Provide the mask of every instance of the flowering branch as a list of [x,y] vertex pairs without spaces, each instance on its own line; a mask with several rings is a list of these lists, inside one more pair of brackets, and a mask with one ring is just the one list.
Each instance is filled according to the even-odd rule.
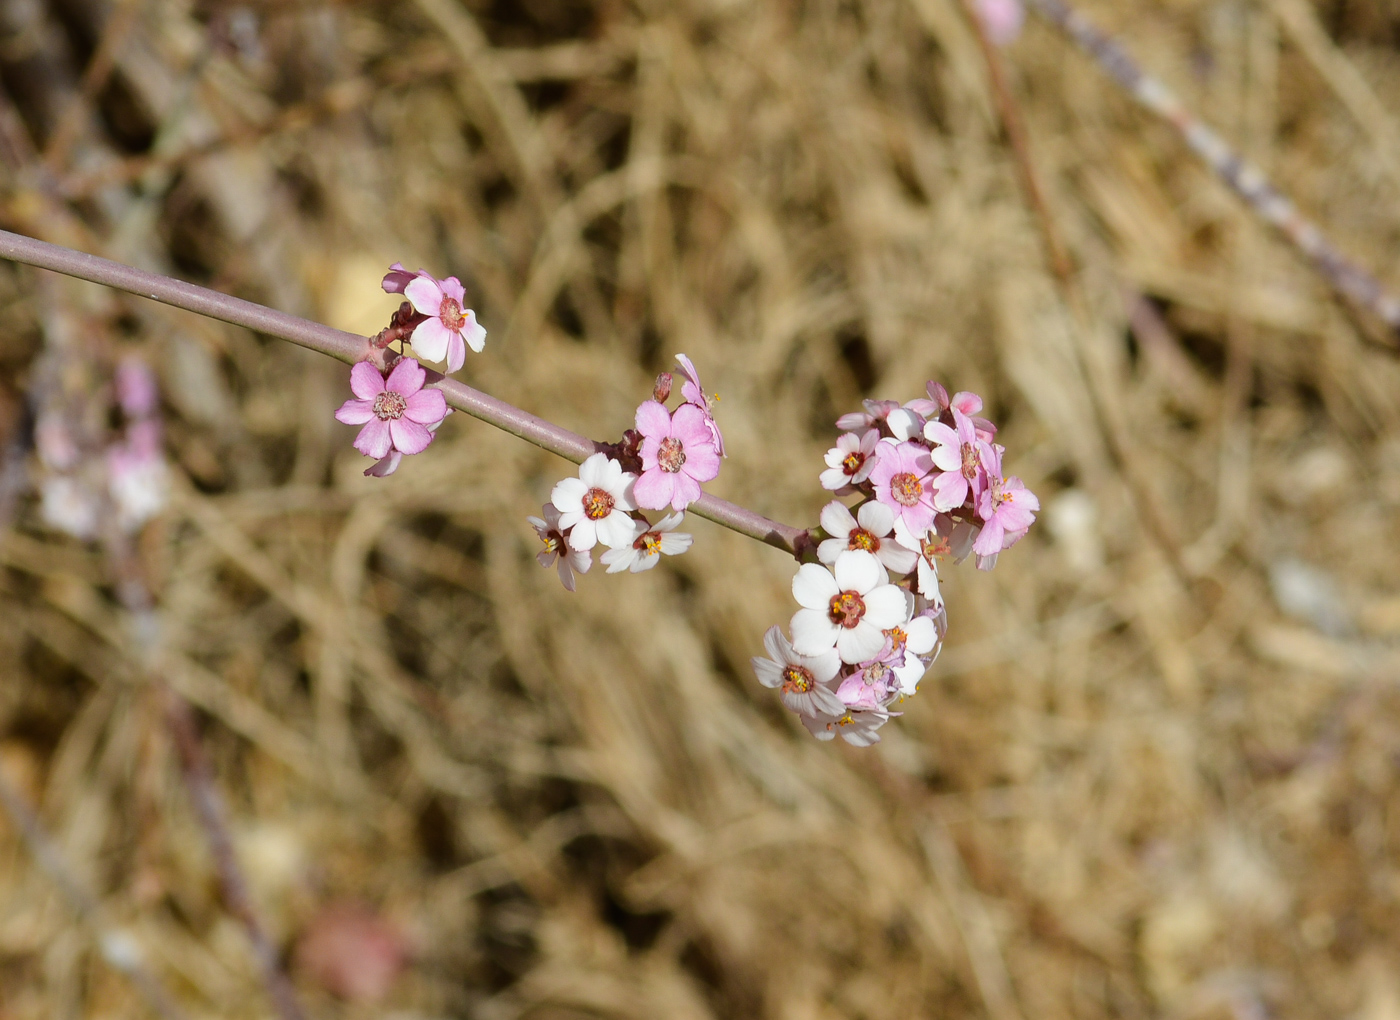
[[[382,359],[384,350],[369,339],[219,292],[0,229],[0,257],[124,291],[289,341],[348,363]],[[447,404],[577,464],[609,448],[458,381],[429,372],[427,385],[442,392]],[[762,515],[709,494],[703,494],[688,509],[713,522],[799,557],[808,546],[806,531],[773,521]]]

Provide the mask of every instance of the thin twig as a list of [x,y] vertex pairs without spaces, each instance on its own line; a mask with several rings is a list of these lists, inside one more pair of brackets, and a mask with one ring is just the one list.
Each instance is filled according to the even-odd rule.
[[93,932],[104,960],[129,980],[154,1012],[167,1020],[185,1020],[185,1015],[156,975],[145,966],[142,949],[130,934],[105,923],[101,904],[83,885],[39,820],[0,768],[0,806],[14,825],[33,859],[49,877],[71,909]]
[[[369,358],[372,353],[369,339],[219,292],[0,229],[0,257],[121,290],[280,338],[351,364]],[[577,464],[606,447],[458,381],[429,372],[430,385],[442,391],[449,405]],[[808,546],[806,530],[786,525],[707,493],[689,507],[690,512],[800,558]]]
[[1342,254],[1315,224],[1306,219],[1291,200],[1278,190],[1260,169],[1235,152],[1222,137],[1191,112],[1163,82],[1145,72],[1127,50],[1063,0],[1028,0],[1029,4],[1088,53],[1108,75],[1132,95],[1138,102],[1167,121],[1187,144],[1250,207],[1294,244],[1336,291],[1362,311],[1380,318],[1394,334],[1400,335],[1400,299],[1385,290],[1375,276]]
[[182,775],[213,854],[226,907],[243,924],[268,994],[282,1020],[306,1020],[291,983],[281,965],[276,948],[270,940],[253,904],[248,884],[238,863],[226,821],[224,803],[213,781],[210,767],[189,704],[167,687],[167,719],[182,766]]

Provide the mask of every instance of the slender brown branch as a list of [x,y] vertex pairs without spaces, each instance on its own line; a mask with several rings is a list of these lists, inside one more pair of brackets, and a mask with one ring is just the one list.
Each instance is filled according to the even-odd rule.
[[182,766],[182,774],[214,857],[226,908],[243,924],[268,994],[282,1020],[305,1020],[305,1015],[296,998],[294,990],[281,965],[276,948],[270,940],[253,904],[247,882],[238,863],[226,821],[223,801],[213,781],[210,767],[189,705],[177,694],[167,688],[167,719]]
[[[351,364],[372,356],[369,339],[213,290],[0,229],[0,257],[124,291],[280,338]],[[449,405],[577,464],[606,446],[563,428],[458,381],[429,372],[430,384],[442,391]],[[807,546],[807,531],[771,520],[756,512],[705,493],[688,509],[697,515],[800,558]]]

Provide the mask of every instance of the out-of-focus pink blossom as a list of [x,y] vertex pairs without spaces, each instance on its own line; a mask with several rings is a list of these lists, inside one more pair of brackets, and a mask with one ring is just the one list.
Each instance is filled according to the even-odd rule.
[[[433,439],[432,427],[440,424],[447,412],[445,399],[440,391],[423,389],[427,374],[418,362],[410,358],[402,358],[386,380],[370,362],[358,362],[351,370],[351,388],[357,399],[347,400],[336,412],[335,417],[344,424],[364,425],[354,443],[355,448],[365,455],[378,459],[386,458],[392,451],[410,455],[422,452]],[[391,473],[396,463],[384,473]]]
[[40,413],[35,429],[35,444],[40,457],[46,467],[65,472],[75,466],[80,458],[81,452],[68,422],[61,411],[54,409],[46,409]]
[[159,395],[155,375],[143,360],[133,356],[124,358],[118,364],[115,374],[115,387],[119,405],[126,416],[131,419],[147,418],[154,414],[158,407]]
[[757,678],[765,687],[779,689],[781,699],[787,708],[805,717],[817,716],[822,714],[839,715],[844,711],[844,704],[827,685],[837,674],[841,664],[836,652],[830,649],[812,657],[796,652],[779,627],[773,626],[764,635],[764,645],[769,658],[753,657],[751,663]]
[[1024,23],[1025,13],[1021,0],[977,0],[977,11],[986,31],[988,37],[995,45],[1004,47],[1014,42],[1019,35]]
[[315,916],[298,941],[295,955],[298,966],[309,978],[333,995],[350,1002],[378,1002],[388,994],[408,961],[409,947],[402,932],[369,908],[359,904],[343,903],[328,906]]
[[687,551],[693,543],[693,537],[689,534],[674,531],[684,520],[684,512],[669,515],[653,526],[644,520],[634,520],[635,536],[631,544],[608,550],[600,558],[607,566],[607,573],[618,573],[626,570],[635,573],[650,569],[659,562],[661,555],[679,555]]
[[527,518],[545,547],[537,555],[537,560],[545,569],[557,563],[558,575],[565,589],[571,592],[575,591],[575,574],[587,573],[592,564],[591,551],[576,549],[570,545],[568,533],[560,526],[560,513],[553,503],[546,503],[543,508],[544,519],[531,516]]
[[563,479],[554,486],[550,499],[560,512],[560,527],[570,530],[570,546],[580,550],[590,550],[599,542],[613,549],[631,544],[635,531],[633,519],[629,514],[636,506],[633,489],[636,476],[623,470],[620,464],[601,453],[595,453],[582,463],[577,477]]
[[448,372],[455,372],[464,365],[467,346],[479,353],[484,347],[486,332],[477,322],[473,311],[465,307],[465,291],[459,280],[453,276],[441,281],[422,273],[405,283],[403,293],[416,311],[428,317],[415,328],[410,339],[413,349],[420,357],[433,362],[446,360]]
[[700,497],[702,483],[716,478],[720,468],[720,458],[706,423],[705,411],[693,403],[683,404],[671,415],[662,404],[648,400],[639,405],[635,418],[637,430],[643,437],[640,453],[643,470],[635,485],[634,492],[638,506],[647,509],[683,509]]
[[118,526],[126,531],[133,532],[163,509],[169,498],[169,474],[160,446],[160,430],[157,421],[137,422],[130,428],[124,442],[117,443],[108,448],[106,458],[108,487]]
[[928,450],[913,443],[884,439],[878,449],[879,461],[870,476],[877,498],[891,509],[913,535],[922,536],[932,524],[935,513],[931,472],[934,468]]
[[913,569],[917,560],[917,553],[899,544],[892,536],[895,519],[893,512],[884,504],[877,501],[866,502],[858,509],[858,519],[844,504],[833,500],[822,509],[820,517],[822,527],[831,537],[818,546],[818,557],[823,563],[833,564],[842,551],[858,549],[873,553],[888,569],[897,573],[906,573]]
[[723,437],[713,416],[713,402],[718,402],[718,395],[711,396],[707,395],[701,383],[697,371],[688,356],[684,354],[676,354],[676,360],[680,365],[687,380],[682,386],[682,397],[687,403],[697,407],[704,413],[705,425],[710,434],[714,449],[721,458],[727,458]]
[[827,469],[820,474],[820,482],[823,488],[839,493],[865,481],[873,470],[877,460],[876,449],[880,438],[878,430],[872,427],[861,433],[853,431],[843,433],[838,437],[836,445],[825,454]]
[[40,484],[40,513],[45,523],[51,527],[80,539],[88,540],[96,537],[100,518],[100,500],[94,491],[80,479],[71,476],[55,475],[44,479]]

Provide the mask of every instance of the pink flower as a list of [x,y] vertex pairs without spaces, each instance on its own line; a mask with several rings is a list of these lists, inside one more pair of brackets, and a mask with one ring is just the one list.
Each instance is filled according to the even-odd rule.
[[602,554],[601,559],[607,566],[607,573],[617,573],[626,570],[635,573],[652,568],[659,562],[661,555],[679,555],[687,551],[693,543],[693,538],[690,534],[673,531],[684,521],[684,512],[669,515],[653,526],[644,520],[634,520],[635,536],[631,544],[612,549]]
[[895,714],[882,709],[866,710],[851,710],[839,715],[801,716],[804,725],[818,740],[831,740],[838,732],[851,746],[866,747],[879,742],[880,738],[877,731]]
[[828,469],[820,474],[820,482],[824,488],[838,492],[865,481],[875,466],[877,458],[875,452],[880,437],[877,428],[868,428],[862,433],[846,432],[839,436],[836,446],[826,452],[825,459]]
[[834,647],[843,662],[858,663],[876,654],[885,642],[884,629],[904,622],[908,617],[905,592],[889,583],[886,571],[874,554],[861,550],[840,553],[832,569],[811,562],[800,567],[792,582],[793,595],[802,608],[792,617],[791,626],[794,647],[802,655],[822,655]]
[[816,716],[822,714],[840,715],[844,710],[843,702],[826,686],[836,675],[842,664],[833,649],[814,656],[803,655],[796,652],[778,626],[771,626],[765,634],[763,642],[770,658],[753,657],[751,663],[757,678],[765,687],[780,689],[780,697],[786,707],[802,716]]
[[941,605],[937,608],[913,617],[906,623],[885,632],[891,642],[895,663],[893,667],[899,692],[912,696],[927,669],[929,660],[924,658],[940,646],[941,638],[934,617],[943,612]]
[[[386,456],[377,461],[362,473],[367,477],[387,477],[397,470],[402,460],[403,454],[397,450],[391,450]],[[436,433],[441,425],[442,420],[427,426],[429,432]],[[454,411],[449,406],[446,410],[446,415],[451,415]]]
[[715,450],[721,458],[727,457],[722,436],[712,413],[712,402],[718,402],[718,395],[711,397],[707,396],[701,383],[698,374],[691,361],[685,354],[676,354],[676,360],[681,366],[687,380],[682,386],[682,397],[687,403],[697,407],[704,413],[704,420]]
[[933,523],[935,512],[931,473],[934,467],[927,449],[913,443],[884,439],[879,446],[879,461],[869,477],[878,499],[892,510],[914,536],[922,536]]
[[124,531],[133,532],[164,508],[169,495],[169,476],[161,448],[161,431],[158,421],[147,419],[138,421],[129,427],[124,441],[112,444],[106,452],[108,487],[118,524]]
[[433,439],[432,429],[445,417],[447,410],[445,399],[440,391],[423,389],[427,374],[415,359],[405,358],[399,361],[386,380],[372,364],[361,361],[352,367],[351,388],[357,399],[347,400],[334,415],[342,423],[363,426],[353,445],[363,454],[378,459],[387,457],[391,450],[410,455],[422,452]]
[[383,279],[381,286],[386,293],[404,293],[406,286],[416,278],[423,277],[431,279],[430,275],[421,269],[416,273],[409,273],[400,262],[396,262],[390,266],[390,271]]
[[941,472],[933,481],[934,505],[941,513],[954,510],[964,505],[970,496],[975,506],[987,477],[982,465],[977,433],[973,420],[954,406],[951,410],[956,429],[937,421],[929,421],[924,428],[924,437],[934,445],[931,455],[932,464]]
[[897,401],[881,401],[866,399],[863,403],[864,411],[849,413],[841,416],[836,422],[837,428],[843,431],[859,431],[877,427],[884,423],[891,412],[901,408]]
[[577,477],[563,479],[554,486],[550,500],[560,511],[560,527],[570,530],[570,547],[582,550],[592,549],[599,541],[612,549],[631,544],[635,533],[634,522],[628,512],[636,509],[633,491],[636,476],[623,470],[620,464],[603,453],[595,453],[582,463]]
[[640,453],[643,469],[634,490],[638,505],[645,509],[682,509],[700,497],[701,483],[716,478],[720,468],[719,456],[706,423],[705,412],[695,404],[687,403],[680,406],[672,416],[663,405],[649,400],[639,406],[636,413],[636,429],[643,437]]
[[543,550],[537,553],[537,561],[546,569],[557,562],[558,575],[565,589],[571,592],[575,591],[575,573],[586,573],[592,566],[591,551],[574,548],[570,543],[568,533],[560,527],[561,514],[552,502],[543,506],[544,519],[531,516],[526,519],[535,530],[544,546]]
[[897,543],[891,535],[896,520],[890,508],[877,501],[866,502],[858,509],[858,520],[840,501],[832,501],[823,508],[820,517],[822,528],[832,537],[820,543],[817,556],[824,563],[833,564],[842,551],[859,549],[873,553],[888,569],[897,573],[906,573],[914,569],[918,556],[915,552]]
[[1017,477],[1002,478],[1001,473],[1001,453],[999,448],[983,443],[984,462],[989,474],[989,483],[982,493],[978,505],[978,515],[984,522],[981,532],[973,546],[973,550],[979,557],[990,558],[1012,545],[1024,535],[1034,521],[1036,512],[1041,508],[1038,499]]
[[990,41],[997,46],[1004,47],[1015,41],[1019,34],[1024,22],[1025,12],[1020,0],[977,0],[977,11]]
[[888,639],[878,654],[859,664],[858,669],[842,681],[837,690],[837,695],[846,707],[864,710],[879,709],[898,692],[898,678],[894,667],[902,665],[905,655],[903,647],[897,648]]
[[[446,359],[448,372],[455,372],[464,364],[466,346],[479,353],[484,347],[486,332],[476,321],[474,311],[464,308],[465,290],[455,276],[441,281],[421,272],[404,285],[403,293],[416,311],[429,317],[415,328],[411,337],[411,343],[416,354],[429,361],[436,362]],[[389,284],[392,273],[385,280],[386,290]]]
[[127,356],[118,364],[115,374],[115,387],[118,400],[124,414],[129,420],[150,417],[157,409],[159,397],[157,384],[154,374],[145,362],[135,356]]

